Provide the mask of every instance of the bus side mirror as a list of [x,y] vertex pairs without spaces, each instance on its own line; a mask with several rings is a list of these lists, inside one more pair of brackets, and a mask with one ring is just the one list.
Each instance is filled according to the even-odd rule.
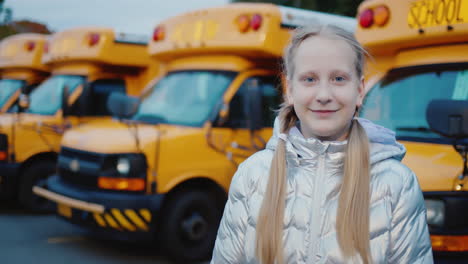
[[19,97],[18,102],[19,112],[23,112],[29,108],[30,106],[30,99],[29,95],[22,93],[21,93]]
[[263,128],[262,107],[262,91],[260,83],[260,80],[253,78],[247,81],[247,90],[246,97],[244,101],[245,102],[245,106],[244,110],[248,127],[250,131],[254,131]]
[[464,100],[432,100],[429,104],[426,110],[426,118],[429,125],[430,129],[437,133],[450,138],[458,139],[467,138],[468,136],[468,101]]
[[229,108],[229,104],[223,102],[221,105],[220,110],[219,108],[219,113],[218,117],[219,117],[217,126],[221,126],[226,123],[229,117],[229,113],[230,109]]
[[69,88],[66,84],[63,89],[63,91],[61,101],[62,112],[63,116],[69,115],[68,114],[70,107],[68,103],[68,99],[70,95]]
[[229,105],[222,100],[220,100],[216,105],[211,113],[209,117],[209,120],[215,124],[216,126],[220,126],[224,125],[227,121],[229,117]]
[[23,85],[20,89],[21,90],[21,94],[29,94],[28,90],[27,85]]
[[126,94],[113,92],[109,97],[107,103],[107,107],[110,113],[114,116],[120,119],[129,118],[135,115],[138,110],[140,103],[140,99],[136,97],[127,96]]
[[38,85],[36,82],[35,84],[27,85],[22,86],[21,88],[21,92],[22,94],[29,95]]

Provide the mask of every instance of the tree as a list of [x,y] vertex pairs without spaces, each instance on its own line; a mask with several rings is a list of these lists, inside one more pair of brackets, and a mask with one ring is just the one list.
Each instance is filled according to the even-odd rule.
[[12,12],[11,8],[8,8],[4,7],[4,0],[0,0],[0,39],[2,39],[5,37],[15,34],[17,32],[12,28],[7,26],[7,24],[11,22],[12,16]]
[[2,18],[0,18],[0,24],[2,25],[10,23],[12,19],[12,9],[8,7],[4,7],[4,0],[0,0],[0,17],[4,17]]
[[40,23],[26,20],[23,20],[19,21],[13,21],[7,24],[0,25],[0,40],[8,36],[20,33],[32,33],[49,34],[53,32],[45,25]]
[[315,0],[231,0],[231,2],[244,2],[271,3],[279,5],[287,6],[305,9],[336,14],[349,16],[354,17],[356,16],[357,9],[362,0],[329,0],[325,1]]
[[20,33],[29,33],[29,32],[33,33],[50,34],[51,32],[46,25],[27,20],[15,21],[12,20],[13,13],[12,9],[4,6],[4,0],[0,0],[0,40],[8,36]]

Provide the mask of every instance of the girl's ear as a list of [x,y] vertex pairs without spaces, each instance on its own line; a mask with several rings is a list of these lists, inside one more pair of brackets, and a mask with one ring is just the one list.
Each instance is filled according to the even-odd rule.
[[362,76],[359,83],[358,90],[359,96],[358,94],[357,107],[360,108],[362,106],[365,95],[365,84],[364,77]]
[[292,87],[291,82],[292,81],[288,80],[286,82],[286,99],[288,104],[291,105],[293,104]]

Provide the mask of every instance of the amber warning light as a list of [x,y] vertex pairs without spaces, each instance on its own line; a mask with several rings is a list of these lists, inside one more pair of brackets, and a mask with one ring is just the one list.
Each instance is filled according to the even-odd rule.
[[103,177],[99,177],[98,180],[98,184],[99,188],[105,189],[118,190],[123,191],[121,190],[132,191],[143,191],[145,188],[145,180],[140,178],[121,178]]
[[36,45],[35,42],[31,41],[29,41],[25,43],[25,47],[26,51],[30,52],[34,50]]
[[259,30],[262,24],[263,20],[262,16],[259,14],[254,14],[250,16],[246,14],[245,14],[238,16],[235,22],[237,25],[239,32],[244,33],[248,32],[251,29],[255,31]]
[[163,26],[159,26],[157,27],[156,27],[153,33],[153,41],[160,41],[164,40],[165,36],[165,31]]
[[359,14],[358,19],[359,23],[362,28],[369,28],[373,26],[374,25],[381,27],[387,24],[389,20],[390,16],[390,11],[387,6],[383,5],[382,5],[375,7],[366,9]]
[[0,160],[5,161],[3,160],[7,160],[7,156],[8,156],[6,151],[0,151]]
[[88,36],[88,44],[90,47],[94,46],[98,44],[100,40],[100,35],[97,33],[90,33]]

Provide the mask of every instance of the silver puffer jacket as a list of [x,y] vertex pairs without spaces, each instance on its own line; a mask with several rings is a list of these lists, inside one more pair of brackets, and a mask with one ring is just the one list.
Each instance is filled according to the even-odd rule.
[[[279,137],[286,138],[287,182],[287,193],[284,223],[283,241],[285,262],[289,264],[296,263],[363,263],[359,256],[346,260],[341,253],[337,240],[335,225],[339,192],[342,179],[342,167],[346,142],[323,142],[313,138],[305,139],[296,127],[291,129],[288,135],[278,133],[279,123],[276,119],[273,136],[267,144],[267,148],[253,155],[240,165],[232,181],[228,199],[218,233],[211,263],[215,264],[228,263],[258,263],[255,254],[255,243],[257,219],[269,174],[269,169]],[[394,133],[365,119],[358,119],[366,131],[371,143],[371,181],[370,244],[373,263],[433,263],[431,244],[426,219],[426,213],[424,201],[417,179],[412,171],[400,162],[406,151],[402,145],[396,142]]]

